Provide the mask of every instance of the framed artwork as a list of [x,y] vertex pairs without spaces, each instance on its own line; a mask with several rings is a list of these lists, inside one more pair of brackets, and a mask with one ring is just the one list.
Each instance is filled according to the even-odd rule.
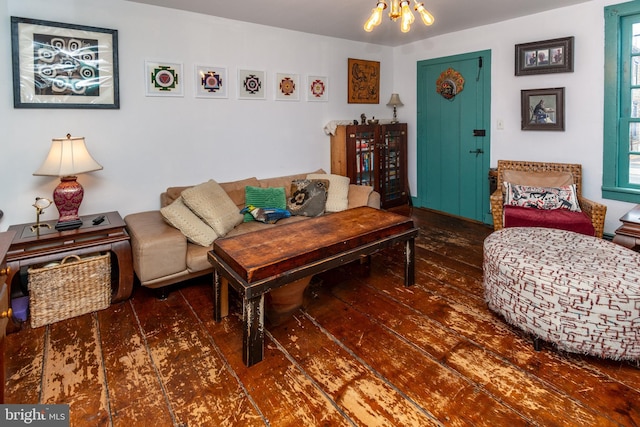
[[300,92],[299,75],[287,73],[276,73],[275,86],[275,99],[281,101],[298,101]]
[[195,65],[195,85],[196,91],[195,96],[201,98],[228,98],[228,90],[229,83],[227,77],[227,69],[223,67],[219,67],[200,65]]
[[565,131],[564,110],[564,88],[551,88],[547,89],[543,89],[521,90],[521,130],[530,130]]
[[567,37],[515,45],[515,76],[538,74],[573,72],[573,53],[574,37]]
[[183,83],[182,64],[162,61],[145,61],[146,86],[146,96],[168,96],[179,97],[183,96]]
[[238,69],[238,99],[266,99],[266,87],[265,79],[266,75],[265,71],[242,69]]
[[118,56],[118,34],[116,30],[16,17],[11,17],[12,58],[13,74],[14,108],[88,108],[119,109]]
[[348,58],[348,103],[371,104],[379,104],[380,70],[380,63],[376,61],[370,61]]
[[307,84],[306,88],[307,98],[308,101],[324,102],[328,102],[328,77],[324,76],[309,75],[307,78]]

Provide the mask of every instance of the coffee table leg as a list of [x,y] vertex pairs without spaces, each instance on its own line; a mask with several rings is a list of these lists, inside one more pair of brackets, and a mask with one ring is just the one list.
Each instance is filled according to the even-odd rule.
[[264,294],[257,297],[243,300],[243,318],[244,322],[243,341],[243,357],[245,365],[249,367],[259,362],[263,359],[264,332]]
[[414,285],[415,280],[415,238],[410,238],[412,239],[407,240],[405,244],[405,285],[406,287]]
[[218,269],[214,269],[213,280],[213,317],[215,322],[220,322],[222,317],[221,304],[222,298],[221,281],[221,277],[217,270]]

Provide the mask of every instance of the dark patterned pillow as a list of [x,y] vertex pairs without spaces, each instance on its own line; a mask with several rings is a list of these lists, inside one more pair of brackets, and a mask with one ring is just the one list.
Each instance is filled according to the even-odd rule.
[[525,207],[548,210],[553,209],[564,209],[579,212],[581,211],[577,198],[577,193],[575,184],[559,187],[541,187],[518,185],[508,183],[505,183],[506,191],[505,193],[506,197],[505,204],[508,205]]
[[292,215],[315,217],[324,214],[325,210],[329,185],[329,180],[301,179],[292,181],[291,190],[291,195],[287,202],[287,207]]

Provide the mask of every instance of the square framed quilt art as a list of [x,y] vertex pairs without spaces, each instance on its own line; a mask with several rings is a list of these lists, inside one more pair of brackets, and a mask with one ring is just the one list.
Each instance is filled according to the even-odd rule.
[[201,98],[228,98],[228,89],[229,83],[227,77],[227,69],[223,67],[219,67],[200,65],[195,65],[195,85],[196,91],[195,96]]
[[238,69],[238,99],[266,99],[266,86],[265,82],[266,72],[264,71],[244,69]]
[[299,74],[281,73],[276,73],[275,88],[275,99],[282,101],[298,101],[300,89],[299,78]]
[[179,97],[183,96],[183,68],[181,63],[164,62],[156,61],[145,61],[146,87],[146,96],[170,96]]
[[307,78],[307,84],[306,88],[307,98],[308,101],[324,102],[328,102],[328,90],[329,86],[328,77],[322,76],[313,75],[309,75]]

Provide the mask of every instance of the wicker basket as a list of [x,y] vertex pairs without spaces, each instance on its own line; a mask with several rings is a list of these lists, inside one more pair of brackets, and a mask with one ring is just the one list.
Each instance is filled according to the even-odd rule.
[[66,257],[58,265],[39,268],[29,268],[28,273],[30,304],[31,327],[34,328],[70,318],[109,307],[111,295],[111,270],[110,253],[82,259],[78,256],[74,255]]

